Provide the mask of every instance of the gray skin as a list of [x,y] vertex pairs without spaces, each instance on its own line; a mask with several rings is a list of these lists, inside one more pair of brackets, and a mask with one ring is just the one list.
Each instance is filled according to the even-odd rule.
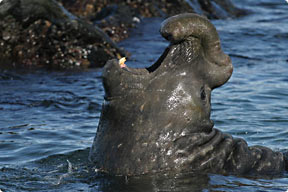
[[90,160],[101,170],[114,175],[138,175],[164,171],[183,172],[197,171],[226,174],[277,174],[285,171],[285,162],[283,154],[261,146],[248,147],[247,143],[242,139],[237,139],[214,128],[214,122],[210,120],[211,104],[211,91],[227,82],[231,75],[233,70],[230,58],[222,52],[219,38],[216,29],[206,18],[193,14],[187,13],[168,18],[162,23],[160,31],[163,37],[172,42],[155,64],[145,69],[120,68],[117,60],[109,60],[103,70],[103,84],[106,93],[99,124],[93,145],[90,152]]

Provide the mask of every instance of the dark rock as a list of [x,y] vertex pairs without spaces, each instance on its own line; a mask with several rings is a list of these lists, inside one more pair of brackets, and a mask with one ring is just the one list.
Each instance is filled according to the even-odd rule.
[[66,0],[59,0],[68,10],[77,15],[81,17],[89,18],[93,17],[101,12],[101,15],[103,15],[103,9],[106,14],[106,16],[110,15],[108,10],[112,7],[126,5],[124,6],[130,7],[130,12],[125,12],[121,15],[125,17],[125,14],[137,14],[137,16],[151,17],[160,16],[169,16],[185,12],[194,12],[200,14],[204,14],[212,18],[218,18],[220,17],[215,9],[221,9],[227,12],[226,17],[236,16],[240,16],[243,11],[235,6],[230,0],[166,0],[157,1],[147,0],[140,0],[136,1],[126,0],[122,1],[112,0],[89,0],[85,1],[77,0],[72,1]]
[[186,12],[195,13],[215,19],[239,16],[246,12],[235,7],[230,0],[219,1],[217,0],[163,0],[159,1],[145,0],[139,0],[135,1],[127,0],[122,1],[112,0],[86,0],[88,1],[76,0],[72,1],[66,0],[58,0],[70,11],[80,17],[92,22],[101,28],[116,42],[128,37],[127,31],[130,27],[134,27],[137,22],[140,22],[142,17],[165,17]]
[[115,43],[99,28],[88,23],[71,14],[55,1],[51,0],[3,0],[0,5],[0,53],[1,65],[11,66],[18,66],[31,67],[31,66],[61,69],[95,66],[103,66],[108,59],[123,56],[124,54],[123,50],[119,49]]
[[210,118],[211,108],[211,90],[225,84],[231,75],[233,69],[230,57],[222,52],[219,38],[216,29],[206,18],[190,13],[186,13],[169,18],[162,23],[160,31],[163,37],[171,43],[156,63],[145,69],[133,69],[124,65],[120,66],[117,60],[111,60],[105,65],[103,73],[103,83],[105,91],[105,99],[99,124],[93,145],[90,152],[90,159],[98,169],[111,174],[122,175],[135,175],[159,172],[204,172],[228,174],[279,174],[285,170],[285,158],[282,153],[272,151],[271,149],[259,146],[250,146],[242,139],[234,138],[230,135],[213,128],[214,124]]
[[225,18],[229,17],[229,15],[224,9],[219,6],[216,5],[214,1],[206,0],[198,0],[199,3],[201,7],[206,13],[206,15],[210,18],[215,18],[219,19],[221,18]]
[[135,26],[136,24],[140,22],[142,17],[163,17],[167,15],[173,15],[182,12],[193,12],[193,10],[185,0],[177,0],[153,1],[149,0],[143,1],[144,0],[135,1],[127,0],[123,1],[111,0],[97,0],[99,1],[91,0],[84,1],[80,0],[76,0],[72,3],[67,0],[59,0],[67,9],[76,15],[87,20],[92,22],[98,26],[103,30],[115,41],[119,41],[123,39],[128,37],[128,29]]
[[248,14],[248,11],[243,9],[241,9],[235,6],[231,1],[232,0],[213,0],[213,2],[214,2],[223,9],[227,12],[230,17],[236,17],[243,16]]
[[228,0],[223,1],[213,0],[161,0],[163,1],[141,0],[134,1],[128,0],[123,1],[109,0],[88,0],[84,1],[80,0],[59,0],[65,7],[65,8],[53,0],[3,0],[0,4],[0,53],[1,65],[14,66],[43,66],[51,68],[59,68],[64,69],[69,68],[93,66],[103,66],[108,59],[119,57],[125,55],[124,51],[117,47],[114,41],[119,41],[128,37],[128,29],[140,22],[142,17],[150,17],[159,16],[163,17],[184,12],[195,12],[199,14],[205,15],[210,18],[223,18],[241,15],[241,10],[237,8]]
[[[204,15],[211,19],[223,19],[231,17],[237,17],[242,16],[247,14],[247,11],[236,7],[230,0],[190,0],[191,4],[189,4],[193,7],[194,7],[195,12],[199,14]],[[198,6],[196,5],[199,4]],[[200,10],[199,8],[200,6]]]
[[103,8],[102,10],[93,17],[93,16],[90,17],[90,21],[91,21],[98,26],[109,35],[109,37],[113,39],[115,41],[119,41],[128,37],[128,28],[135,27],[136,24],[140,22],[139,15],[136,11],[136,10],[132,8],[129,6],[122,4],[116,5],[118,4],[114,4]]

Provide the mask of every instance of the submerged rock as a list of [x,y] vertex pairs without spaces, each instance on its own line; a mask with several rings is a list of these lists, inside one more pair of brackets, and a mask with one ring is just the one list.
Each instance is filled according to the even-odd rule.
[[104,65],[107,60],[113,58],[123,56],[124,54],[123,50],[119,49],[115,43],[99,28],[88,23],[82,20],[70,13],[63,7],[53,0],[3,0],[0,4],[0,57],[1,61],[0,65],[4,65],[12,67],[19,66],[29,67],[33,66],[63,69],[79,67],[98,66]]
[[168,18],[162,23],[160,31],[162,36],[171,43],[156,63],[149,68],[139,69],[129,68],[123,64],[119,65],[118,60],[111,60],[105,65],[103,73],[103,83],[105,91],[105,98],[97,132],[90,153],[90,159],[98,169],[110,174],[123,175],[135,175],[169,171],[176,172],[203,172],[227,174],[280,174],[287,168],[287,158],[283,154],[261,146],[248,146],[243,139],[235,138],[214,128],[214,122],[210,119],[211,107],[211,91],[227,82],[231,75],[233,70],[230,58],[222,52],[219,38],[216,29],[207,19],[191,13],[187,13]]

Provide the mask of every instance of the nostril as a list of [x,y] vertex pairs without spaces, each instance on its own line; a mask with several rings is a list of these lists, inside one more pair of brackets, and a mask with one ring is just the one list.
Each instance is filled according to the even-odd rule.
[[174,41],[173,40],[173,35],[170,33],[167,33],[163,34],[163,37],[170,42]]
[[201,88],[201,93],[200,94],[201,100],[204,100],[202,101],[206,100],[206,93],[204,87]]

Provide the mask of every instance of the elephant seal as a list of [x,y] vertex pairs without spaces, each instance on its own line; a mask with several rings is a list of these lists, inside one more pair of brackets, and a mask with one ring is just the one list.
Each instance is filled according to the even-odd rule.
[[160,32],[164,38],[171,42],[159,59],[150,67],[142,69],[135,69],[119,64],[117,60],[109,60],[103,69],[103,83],[105,91],[105,98],[97,132],[90,153],[89,158],[98,169],[114,175],[138,175],[165,171],[186,172],[203,172],[226,174],[277,174],[285,171],[285,159],[283,154],[261,146],[255,146],[249,147],[243,139],[237,139],[214,128],[214,122],[210,120],[211,104],[211,91],[227,82],[231,75],[233,70],[230,58],[222,52],[219,38],[216,29],[207,19],[195,14],[187,13],[174,16],[167,19],[162,23]]

